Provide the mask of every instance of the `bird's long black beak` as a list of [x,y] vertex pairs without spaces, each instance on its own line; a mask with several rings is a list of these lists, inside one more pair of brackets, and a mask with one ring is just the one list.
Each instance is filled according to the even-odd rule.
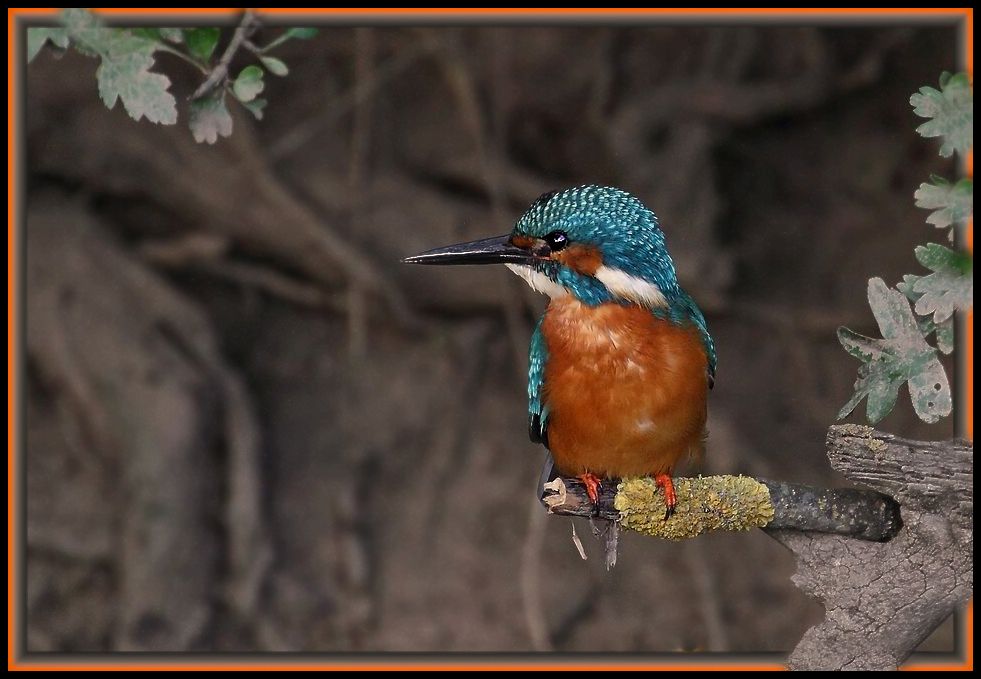
[[404,258],[402,262],[415,264],[438,265],[460,265],[483,264],[510,263],[527,264],[535,259],[530,251],[515,246],[511,244],[509,235],[477,240],[434,249],[412,256]]

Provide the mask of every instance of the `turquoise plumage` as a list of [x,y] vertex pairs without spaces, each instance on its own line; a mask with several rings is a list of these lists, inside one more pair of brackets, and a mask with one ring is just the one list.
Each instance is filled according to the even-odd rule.
[[701,309],[679,284],[675,267],[656,216],[635,197],[613,187],[583,186],[543,195],[533,203],[508,235],[441,248],[408,258],[409,262],[425,264],[506,264],[532,287],[552,298],[530,341],[528,376],[528,421],[530,438],[549,447],[559,471],[583,479],[591,498],[596,498],[601,478],[651,474],[664,489],[669,509],[676,502],[669,473],[684,455],[699,455],[704,445],[707,391],[715,379],[717,352]]
[[548,352],[541,326],[543,319],[539,319],[531,338],[529,356],[528,385],[528,415],[529,437],[533,442],[542,443],[548,448],[547,433],[547,410],[542,402],[542,390],[546,365],[548,358]]

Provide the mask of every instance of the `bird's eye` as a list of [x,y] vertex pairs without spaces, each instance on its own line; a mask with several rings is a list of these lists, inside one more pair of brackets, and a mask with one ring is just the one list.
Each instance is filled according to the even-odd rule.
[[545,242],[547,243],[551,251],[555,252],[561,250],[567,246],[568,242],[568,237],[563,231],[553,231],[544,237]]

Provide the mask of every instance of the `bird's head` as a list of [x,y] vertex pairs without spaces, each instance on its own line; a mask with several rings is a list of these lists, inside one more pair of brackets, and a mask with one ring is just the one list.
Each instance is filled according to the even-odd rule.
[[552,297],[571,295],[590,305],[612,302],[639,304],[653,309],[668,306],[679,290],[674,264],[668,252],[656,216],[635,197],[619,189],[599,186],[583,186],[549,193],[538,198],[518,221],[510,234],[436,249],[405,259],[409,263],[432,264],[473,264],[504,263],[533,288]]

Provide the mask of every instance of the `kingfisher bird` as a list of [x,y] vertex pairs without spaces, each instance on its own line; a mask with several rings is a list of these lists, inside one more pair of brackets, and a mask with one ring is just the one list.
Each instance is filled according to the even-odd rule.
[[717,356],[702,310],[680,286],[657,216],[636,197],[615,187],[582,186],[541,195],[516,223],[510,234],[430,250],[402,261],[420,264],[503,264],[550,300],[531,337],[528,379],[528,422],[530,438],[548,449],[560,474],[581,479],[593,504],[597,503],[602,480],[651,475],[663,493],[669,516],[677,503],[671,475],[677,463],[688,456],[700,457],[704,449],[708,391],[714,384]]

